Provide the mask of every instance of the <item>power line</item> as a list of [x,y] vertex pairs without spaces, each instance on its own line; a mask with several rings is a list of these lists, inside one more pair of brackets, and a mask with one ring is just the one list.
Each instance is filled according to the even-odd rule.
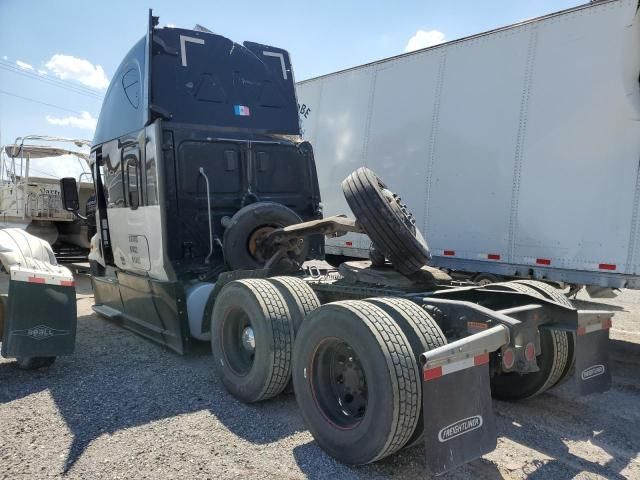
[[0,65],[1,67],[23,75],[30,76],[41,80],[59,84],[68,87],[84,91],[90,94],[100,96],[100,92],[96,91],[95,89],[69,82],[69,81],[49,76],[47,76],[37,73],[33,70],[20,67],[11,62],[0,59]]
[[97,92],[88,88],[77,85],[61,80],[37,74],[34,72],[19,68],[9,63],[0,60],[0,69],[17,74],[61,88],[65,89],[72,92],[84,95],[98,99],[102,99],[104,97]]
[[32,98],[26,97],[19,95],[0,89],[0,93],[3,94],[24,100],[62,110],[79,115],[82,115],[82,112],[77,111],[73,110],[57,105],[37,100]]
[[63,83],[58,83],[54,80],[31,73],[13,69],[0,64],[0,70],[4,70],[8,72],[18,74],[24,76],[33,80],[36,80],[46,84],[61,88],[70,92],[79,94],[87,96],[97,100],[104,98],[96,94],[90,92],[77,89],[73,86],[68,85]]

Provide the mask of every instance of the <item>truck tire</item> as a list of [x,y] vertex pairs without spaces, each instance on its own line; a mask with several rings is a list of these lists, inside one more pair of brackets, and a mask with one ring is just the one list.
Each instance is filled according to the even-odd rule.
[[[419,358],[422,353],[447,344],[445,336],[433,318],[423,309],[415,303],[407,299],[390,297],[377,297],[364,300],[383,309],[386,313],[390,315],[406,336],[413,351],[413,357],[420,372],[421,368]],[[424,410],[422,406],[422,388],[418,388],[418,401],[421,408],[416,428],[404,447],[410,447],[422,442],[424,438]]]
[[[270,232],[276,229],[302,222],[301,218],[295,212],[284,205],[272,202],[259,202],[244,207],[234,214],[224,232],[223,241],[223,249],[225,260],[232,270],[249,270],[262,269],[273,252],[261,252],[257,247],[257,242]],[[299,247],[296,251],[290,252],[273,267],[274,271],[282,273],[292,273],[297,271],[306,258],[308,250],[308,243],[303,238]],[[262,254],[266,253],[266,259]]]
[[[562,331],[545,329],[540,331],[541,352],[537,358],[539,371],[522,375],[514,372],[505,373],[492,376],[491,383],[491,390],[494,397],[506,400],[518,400],[532,397],[542,393],[555,385],[562,375],[569,360],[569,347],[566,333]],[[540,298],[546,298],[538,291],[530,286],[514,282],[497,283],[490,286],[523,293]]]
[[16,358],[16,360],[18,367],[24,370],[34,370],[51,366],[54,362],[56,358],[55,356],[49,357],[20,357]]
[[211,344],[215,369],[218,377],[233,396],[243,402],[249,403],[264,400],[275,396],[282,392],[290,379],[292,350],[294,335],[293,322],[284,298],[273,284],[264,279],[246,279],[233,281],[223,287],[216,299],[212,313],[211,326]]
[[[574,308],[573,304],[565,295],[553,286],[541,281],[531,280],[517,280],[516,283],[518,283],[529,286],[537,290],[546,298],[562,305],[572,308]],[[562,373],[554,385],[556,385],[564,381],[570,374],[574,368],[575,362],[575,337],[573,333],[564,331],[567,337],[568,347],[568,360]]]
[[416,366],[408,340],[399,327],[386,312],[374,304],[358,300],[346,300],[323,305],[309,315],[300,330],[294,346],[294,360],[293,381],[297,402],[307,426],[322,449],[341,462],[354,465],[369,463],[390,455],[404,446],[414,432],[420,412],[418,391],[421,387],[419,370]]
[[4,333],[5,320],[6,308],[6,299],[4,296],[0,296],[0,342],[2,342]]
[[409,275],[416,272],[431,259],[430,251],[412,216],[396,194],[392,193],[376,174],[365,167],[361,167],[349,175],[342,183],[342,189],[348,204],[360,225],[379,251],[391,261],[392,265],[402,274]]
[[267,280],[275,286],[283,297],[288,308],[293,321],[294,335],[298,331],[304,320],[307,315],[320,306],[319,300],[316,294],[313,290],[306,282],[299,278],[287,276],[279,276],[270,278]]

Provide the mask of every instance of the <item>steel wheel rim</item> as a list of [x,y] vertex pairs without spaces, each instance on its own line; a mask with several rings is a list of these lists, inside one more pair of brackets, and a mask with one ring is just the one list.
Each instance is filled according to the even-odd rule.
[[[255,357],[256,350],[255,331],[247,314],[241,309],[236,308],[227,311],[224,322],[221,327],[221,347],[227,365],[237,376],[245,376],[251,371]],[[253,348],[250,347],[252,342]]]
[[360,360],[354,349],[344,340],[336,338],[332,338],[323,340],[314,353],[312,365],[311,385],[316,403],[322,413],[329,422],[342,429],[351,429],[359,425],[366,414],[368,403],[368,388],[365,373]]

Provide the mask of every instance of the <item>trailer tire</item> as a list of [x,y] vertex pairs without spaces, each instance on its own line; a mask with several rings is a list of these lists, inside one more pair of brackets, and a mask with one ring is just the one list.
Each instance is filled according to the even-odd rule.
[[313,311],[302,325],[295,343],[293,378],[296,399],[308,428],[320,446],[333,457],[344,463],[354,465],[370,463],[396,452],[406,444],[416,427],[420,411],[418,391],[421,387],[420,376],[409,341],[400,328],[386,312],[374,304],[359,300],[348,300],[326,304]]
[[211,344],[216,374],[230,393],[240,401],[248,403],[264,400],[275,396],[282,392],[290,379],[292,351],[294,335],[293,322],[284,298],[273,284],[264,279],[247,279],[233,281],[223,287],[216,299],[212,313],[211,326]]
[[[542,393],[555,385],[563,373],[569,360],[569,344],[566,332],[558,330],[542,329],[540,333],[541,352],[537,359],[539,371],[522,375],[512,372],[493,376],[491,380],[491,390],[494,397],[506,400],[518,400],[532,397]],[[524,293],[540,298],[546,298],[543,294],[530,286],[514,282],[499,283],[490,286]]]
[[[377,297],[364,300],[383,309],[386,313],[390,315],[406,336],[412,349],[416,367],[419,371],[421,367],[419,358],[422,353],[447,344],[446,337],[434,319],[422,308],[415,303],[407,299],[392,297]],[[422,388],[418,389],[420,412],[416,428],[404,447],[410,447],[422,442],[424,438],[424,410],[422,406]]]
[[[514,282],[529,286],[537,290],[544,296],[549,299],[567,307],[574,308],[574,306],[570,300],[562,292],[545,282],[533,280],[517,280]],[[570,375],[574,368],[575,364],[575,335],[571,332],[563,332],[567,335],[568,349],[568,359],[562,373],[553,385],[556,385],[562,382]]]
[[[254,270],[264,268],[267,258],[263,258],[255,243],[272,230],[303,222],[299,215],[284,205],[272,202],[257,202],[244,207],[234,214],[225,230],[223,238],[223,249],[225,260],[232,270]],[[277,262],[272,268],[279,273],[291,273],[297,271],[306,258],[308,251],[308,242],[301,238],[301,243],[296,251],[288,252],[286,256]]]
[[34,370],[51,366],[54,362],[56,358],[54,355],[49,357],[21,357],[15,358],[19,368],[25,370]]
[[371,245],[369,249],[369,258],[371,262],[371,267],[381,267],[385,265],[386,259],[384,255],[378,248],[373,245]]
[[490,285],[488,284],[496,283],[501,281],[500,277],[496,275],[488,273],[479,273],[473,277],[473,282],[481,286]]
[[387,187],[374,172],[365,167],[361,167],[349,175],[342,183],[342,189],[348,204],[362,228],[382,254],[389,259],[394,267],[401,273],[407,275],[415,273],[431,259],[430,251],[420,231],[416,226],[412,214],[408,212],[398,196],[389,191]]
[[291,315],[293,323],[294,333],[297,333],[304,320],[307,315],[320,306],[319,300],[316,294],[313,290],[306,282],[299,278],[287,276],[279,276],[270,278],[267,280],[275,286],[283,297]]

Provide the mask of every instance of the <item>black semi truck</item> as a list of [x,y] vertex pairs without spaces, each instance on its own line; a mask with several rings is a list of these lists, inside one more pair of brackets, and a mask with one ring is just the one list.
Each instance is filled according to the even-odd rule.
[[[293,73],[288,53],[283,49],[251,42],[240,44],[206,31],[157,27],[157,18],[150,14],[147,34],[127,54],[113,78],[102,107],[91,154],[97,205],[97,232],[91,253],[96,312],[182,354],[196,341],[211,341],[215,372],[231,394],[247,403],[278,396],[291,382],[303,417],[320,446],[337,459],[353,465],[374,462],[410,445],[425,444],[429,468],[438,474],[491,451],[497,443],[490,396],[515,400],[538,395],[575,373],[577,394],[605,391],[611,382],[607,353],[611,312],[579,311],[558,291],[541,282],[517,281],[478,287],[453,281],[447,274],[428,266],[430,252],[407,206],[372,171],[361,167],[344,180],[342,187],[355,219],[339,216],[323,218],[312,146],[301,138]],[[322,262],[324,237],[339,236],[349,232],[367,233],[375,245],[370,261],[348,262],[334,269]],[[65,209],[78,210],[75,179],[62,179]]]

